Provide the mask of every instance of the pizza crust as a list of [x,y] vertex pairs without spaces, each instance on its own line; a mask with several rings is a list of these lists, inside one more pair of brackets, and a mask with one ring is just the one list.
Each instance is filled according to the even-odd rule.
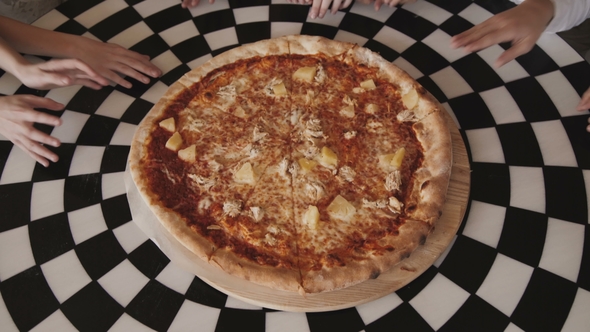
[[302,281],[303,289],[308,293],[315,293],[332,291],[352,286],[369,279],[375,279],[381,274],[389,270],[394,266],[401,263],[411,255],[419,245],[423,245],[432,229],[431,225],[422,221],[408,220],[399,229],[397,234],[388,236],[381,240],[380,244],[385,247],[389,246],[394,249],[384,255],[373,255],[369,253],[363,257],[358,256],[346,262],[344,267],[337,266],[329,268],[323,267],[322,270],[302,272]]
[[230,274],[253,282],[257,284],[264,285],[274,289],[296,292],[301,292],[301,277],[298,269],[293,269],[282,267],[276,267],[260,265],[237,255],[229,249],[224,248],[220,248],[213,253],[209,262]]
[[443,116],[442,106],[437,112],[432,113],[414,125],[417,137],[424,149],[424,159],[422,167],[415,173],[415,180],[414,191],[411,196],[415,206],[415,210],[409,214],[412,218],[429,222],[430,224],[434,224],[441,214],[446,198],[446,194],[452,167],[452,143],[450,133],[446,121]]
[[290,54],[308,55],[321,53],[331,57],[342,55],[356,46],[355,44],[335,41],[318,36],[298,35],[282,37],[288,41]]

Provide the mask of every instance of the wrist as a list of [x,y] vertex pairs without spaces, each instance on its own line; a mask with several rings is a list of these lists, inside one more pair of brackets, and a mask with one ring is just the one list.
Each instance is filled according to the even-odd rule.
[[24,82],[27,75],[28,67],[32,64],[23,57],[21,55],[19,58],[15,59],[9,65],[7,70],[6,68],[6,70],[16,77],[19,81]]
[[523,4],[530,5],[535,12],[538,18],[543,24],[546,28],[551,22],[555,14],[555,5],[553,0],[526,0]]

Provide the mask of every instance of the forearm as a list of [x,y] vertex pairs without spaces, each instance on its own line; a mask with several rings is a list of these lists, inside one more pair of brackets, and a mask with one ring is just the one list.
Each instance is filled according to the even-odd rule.
[[29,63],[23,56],[11,47],[4,39],[0,37],[0,68],[7,72],[12,74],[17,77],[19,77],[19,68]]
[[27,54],[44,56],[68,58],[75,57],[74,52],[75,38],[84,38],[82,37],[68,34],[44,29],[20,22],[6,17],[0,16],[0,37],[4,39],[12,48],[18,52]]

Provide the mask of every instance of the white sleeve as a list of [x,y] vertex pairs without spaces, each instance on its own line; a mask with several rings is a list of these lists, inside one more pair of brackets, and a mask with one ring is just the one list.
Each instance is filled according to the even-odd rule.
[[[547,27],[545,31],[548,32],[558,32],[568,30],[580,24],[590,17],[590,0],[550,0],[553,2],[555,10],[553,19]],[[511,0],[512,3],[519,4],[525,0]]]
[[555,7],[555,11],[553,19],[547,27],[545,31],[550,32],[556,32],[568,30],[580,24],[590,17],[590,0],[552,0]]

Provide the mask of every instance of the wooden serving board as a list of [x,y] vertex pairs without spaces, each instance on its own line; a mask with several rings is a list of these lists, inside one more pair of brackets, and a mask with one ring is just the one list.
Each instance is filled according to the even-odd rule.
[[217,290],[251,304],[277,310],[301,312],[315,312],[336,310],[348,308],[369,302],[391,293],[408,284],[429,268],[448,247],[455,235],[464,217],[468,202],[470,183],[470,168],[466,149],[459,131],[451,117],[445,112],[451,133],[453,145],[453,164],[446,202],[441,218],[437,222],[433,231],[428,237],[424,245],[420,246],[409,257],[378,277],[344,289],[328,292],[303,296],[297,293],[276,290],[232,276],[202,260],[183,246],[164,229],[141,198],[128,171],[125,178],[130,206],[135,222],[160,248],[174,263],[192,273]]

